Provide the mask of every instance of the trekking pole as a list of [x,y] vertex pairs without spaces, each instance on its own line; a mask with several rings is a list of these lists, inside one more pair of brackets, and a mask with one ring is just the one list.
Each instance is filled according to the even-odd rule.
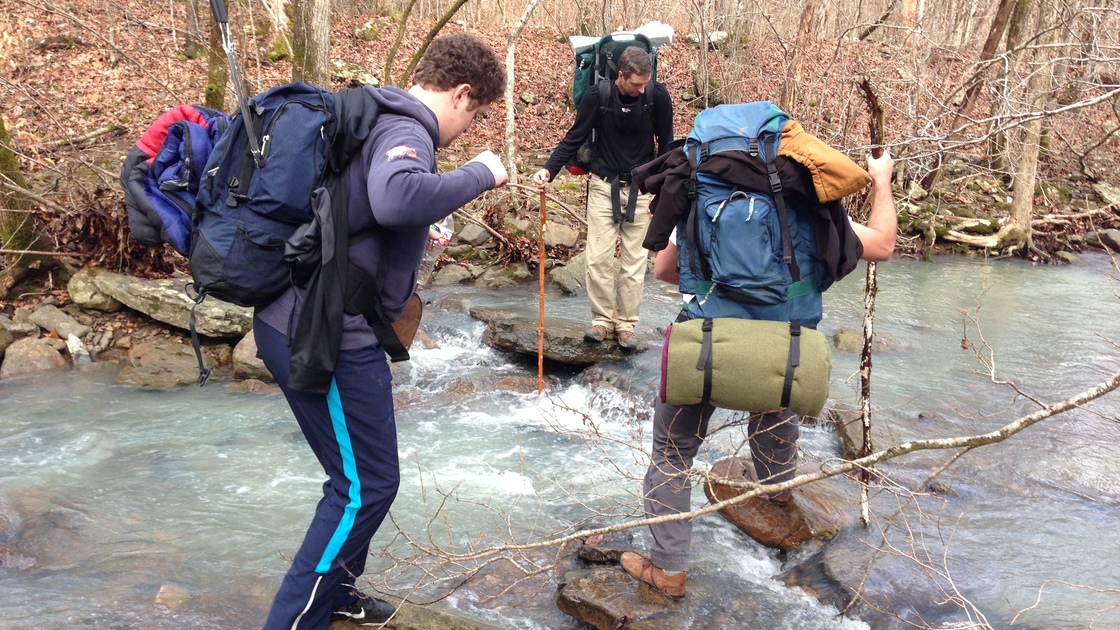
[[228,18],[225,5],[223,0],[210,0],[211,9],[221,35],[223,49],[226,55],[231,79],[247,133],[249,142],[249,148],[255,164],[259,168],[262,164],[262,152],[253,123],[249,101],[240,71],[236,47],[229,29]]
[[[873,450],[871,430],[871,414],[870,403],[871,389],[870,382],[872,362],[872,346],[875,300],[878,288],[877,283],[877,264],[870,260],[867,264],[865,295],[864,332],[864,343],[861,355],[860,367],[861,385],[861,412],[863,439],[861,457],[869,456]],[[885,121],[884,110],[872,88],[869,80],[865,78],[860,84],[870,111],[869,127],[872,157],[881,158]],[[862,468],[860,475],[860,508],[862,524],[867,527],[870,521],[869,506],[869,487],[871,479],[871,472],[869,468]]]
[[544,385],[543,375],[544,367],[544,332],[545,310],[545,267],[546,259],[545,242],[546,206],[546,198],[545,191],[540,191],[540,226],[538,243],[539,251],[539,294],[540,298],[539,309],[538,338],[538,394],[542,394]]

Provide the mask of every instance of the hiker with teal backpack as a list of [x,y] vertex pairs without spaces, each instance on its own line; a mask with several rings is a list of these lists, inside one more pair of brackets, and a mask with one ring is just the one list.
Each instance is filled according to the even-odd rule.
[[[894,163],[887,151],[879,158],[868,157],[866,172],[842,154],[807,133],[775,105],[761,102],[719,106],[700,113],[683,147],[636,171],[635,184],[654,195],[654,217],[644,244],[657,253],[654,272],[659,280],[678,283],[682,293],[691,295],[666,333],[660,398],[655,406],[651,460],[642,485],[646,514],[653,517],[690,512],[692,483],[687,473],[706,436],[709,421],[717,406],[749,412],[748,437],[756,480],[762,484],[778,484],[794,478],[798,461],[799,413],[816,415],[825,401],[831,364],[825,339],[815,329],[823,315],[822,291],[855,269],[858,260],[888,261],[895,246],[897,218],[890,186]],[[675,600],[685,597],[692,521],[682,520],[651,524],[652,546],[648,555],[629,550],[619,557],[622,568],[639,581]],[[840,200],[871,183],[871,209],[866,226],[850,220]],[[797,493],[787,489],[755,500],[774,510],[795,510]],[[695,337],[683,336],[676,328],[698,333]]]
[[[575,122],[544,165],[532,178],[541,192],[566,165],[575,163],[582,145],[590,140],[589,176],[587,203],[586,285],[592,313],[591,327],[585,333],[585,340],[596,343],[616,339],[620,347],[629,350],[638,347],[634,329],[638,321],[648,257],[642,243],[650,219],[649,206],[651,195],[640,195],[631,182],[631,170],[664,154],[673,139],[672,102],[664,85],[656,81],[653,49],[647,38],[636,36],[646,46],[628,45],[618,54],[616,66],[606,70],[607,78],[595,81],[580,94]],[[622,240],[621,257],[616,271],[614,260],[616,242],[620,235]]]
[[[258,353],[279,384],[309,444],[328,476],[312,521],[275,598],[265,629],[325,629],[332,620],[346,620],[363,625],[383,624],[394,611],[393,605],[361,593],[354,584],[364,571],[370,543],[396,497],[400,476],[390,368],[378,336],[361,314],[344,313],[337,343],[338,351],[324,389],[296,386],[289,378],[295,366],[290,336],[300,334],[301,311],[313,308],[305,289],[293,285],[269,306],[257,309],[254,324]],[[411,299],[430,226],[486,191],[506,184],[508,177],[498,157],[488,150],[453,171],[439,172],[435,151],[448,146],[502,95],[506,78],[502,63],[486,43],[471,35],[459,34],[434,39],[415,70],[414,84],[408,91],[391,86],[378,89],[366,86],[379,108],[378,120],[345,172],[345,185],[349,200],[343,229],[350,234],[349,262],[376,283],[380,305],[389,321],[395,320]]]

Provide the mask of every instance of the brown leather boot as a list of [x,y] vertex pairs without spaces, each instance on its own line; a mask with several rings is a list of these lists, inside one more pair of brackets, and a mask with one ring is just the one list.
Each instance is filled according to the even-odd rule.
[[673,575],[667,575],[664,570],[653,565],[651,560],[635,552],[628,551],[621,553],[620,562],[623,569],[636,578],[649,585],[657,591],[674,600],[682,600],[686,593],[686,584],[687,572],[680,572]]

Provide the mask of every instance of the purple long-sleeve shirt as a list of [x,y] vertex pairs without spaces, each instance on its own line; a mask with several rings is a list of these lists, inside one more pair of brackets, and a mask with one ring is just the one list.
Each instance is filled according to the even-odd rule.
[[[391,86],[379,89],[366,86],[380,105],[380,116],[360,154],[351,161],[347,177],[349,234],[374,229],[373,236],[351,246],[350,261],[375,279],[383,272],[382,306],[390,321],[398,316],[413,293],[430,226],[496,185],[493,175],[484,164],[473,162],[448,172],[438,172],[435,155],[439,142],[438,122],[433,112],[407,91]],[[257,313],[260,319],[281,332],[289,330],[289,323],[298,319],[304,291],[292,286],[277,301]],[[361,315],[344,315],[344,328],[341,349],[361,348],[377,342],[374,334]]]

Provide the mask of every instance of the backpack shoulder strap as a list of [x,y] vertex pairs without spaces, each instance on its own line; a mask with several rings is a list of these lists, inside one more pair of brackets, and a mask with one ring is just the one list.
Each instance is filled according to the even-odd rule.
[[694,275],[698,275],[698,266],[700,277],[707,282],[711,282],[711,272],[709,262],[702,256],[698,255],[698,240],[697,236],[699,228],[697,174],[701,161],[708,158],[709,143],[704,143],[690,148],[685,148],[690,167],[690,172],[687,189],[690,206],[688,217],[686,221],[686,232],[685,237],[688,245],[690,270]]
[[611,83],[608,79],[600,78],[597,83],[599,95],[599,120],[596,121],[596,126],[601,122],[603,113],[612,110],[611,99]]
[[[800,272],[794,255],[787,207],[784,198],[783,189],[776,166],[776,149],[775,136],[771,134],[763,134],[762,139],[763,156],[767,169],[768,177],[779,219],[783,252],[783,260],[789,267],[791,274],[792,282],[796,283],[800,281]],[[753,138],[751,143],[752,155],[756,150],[757,142]]]

